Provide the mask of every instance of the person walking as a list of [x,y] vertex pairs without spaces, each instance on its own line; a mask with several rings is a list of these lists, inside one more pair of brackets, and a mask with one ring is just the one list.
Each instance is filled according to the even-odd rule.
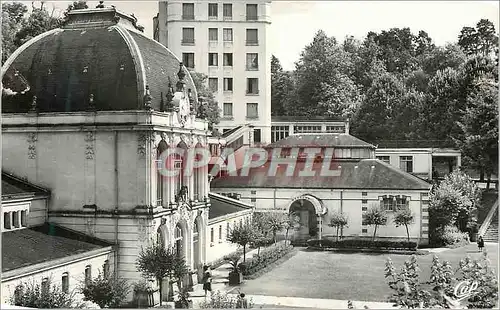
[[247,296],[243,293],[240,293],[237,301],[236,308],[248,308],[248,302],[246,298],[244,297]]
[[478,245],[479,252],[482,252],[484,247],[484,241],[482,236],[479,236],[477,243]]
[[205,292],[205,299],[208,291],[212,291],[211,285],[212,281],[212,276],[210,271],[210,267],[205,265],[203,268],[204,272],[204,274],[202,280],[203,285],[203,289]]

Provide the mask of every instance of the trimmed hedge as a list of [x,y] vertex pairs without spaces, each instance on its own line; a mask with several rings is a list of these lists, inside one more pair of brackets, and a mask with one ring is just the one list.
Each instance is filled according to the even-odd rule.
[[311,239],[306,242],[309,247],[332,248],[360,248],[383,249],[393,249],[416,250],[417,246],[416,242],[398,241],[376,240],[375,241],[369,240],[358,239],[342,240],[337,241],[329,239],[324,239],[320,240],[316,239]]
[[240,263],[239,268],[243,275],[246,276],[251,275],[257,272],[278,260],[293,250],[293,246],[289,245],[282,244],[278,244],[262,249],[259,256],[255,255],[251,258],[247,259],[245,263]]

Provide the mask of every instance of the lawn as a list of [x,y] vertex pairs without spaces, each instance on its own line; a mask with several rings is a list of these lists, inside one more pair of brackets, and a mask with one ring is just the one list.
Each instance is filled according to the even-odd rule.
[[[241,286],[241,291],[247,294],[275,296],[283,296],[311,298],[321,298],[332,299],[385,302],[390,292],[384,278],[385,261],[388,257],[392,259],[397,269],[411,256],[406,255],[354,253],[312,252],[305,250],[300,250],[295,256],[255,280],[247,280]],[[460,260],[468,255],[472,258],[476,258],[480,256],[474,243],[465,247],[454,249],[449,249],[437,254],[440,259],[449,261],[455,269]],[[416,256],[422,272],[422,278],[425,282],[429,277],[433,254],[422,256]],[[492,266],[497,270],[496,266],[498,265],[497,244],[487,244],[486,246]]]

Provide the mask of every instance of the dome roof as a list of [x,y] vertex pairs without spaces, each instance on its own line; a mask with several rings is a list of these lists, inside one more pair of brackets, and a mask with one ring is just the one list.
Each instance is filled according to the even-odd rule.
[[[46,32],[34,38],[23,45],[7,60],[2,69],[2,112],[28,112],[34,99],[39,112],[64,112],[85,111],[92,105],[98,110],[136,110],[144,107],[147,86],[152,97],[150,106],[155,110],[166,110],[163,106],[170,83],[174,89],[179,78],[177,74],[180,68],[185,70],[180,61],[172,52],[159,43],[144,36],[138,29],[135,18],[122,13],[113,8],[75,10],[69,13],[63,27]],[[193,98],[197,98],[196,89],[188,71],[184,79],[186,91],[191,89]]]

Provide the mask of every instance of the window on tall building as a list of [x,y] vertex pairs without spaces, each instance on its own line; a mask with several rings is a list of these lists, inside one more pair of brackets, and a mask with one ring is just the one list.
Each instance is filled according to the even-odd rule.
[[223,18],[227,20],[228,19],[232,19],[232,4],[225,3],[224,5],[223,3]]
[[390,164],[390,157],[388,156],[379,156],[375,157],[379,160],[380,160],[387,163],[388,164]]
[[209,41],[218,41],[218,29],[216,28],[209,28]]
[[224,78],[224,91],[233,91],[233,78]]
[[233,104],[231,103],[227,103],[227,102],[223,104],[223,116],[226,117],[232,117],[233,115]]
[[218,66],[218,53],[209,53],[208,65],[211,66]]
[[257,11],[258,5],[256,4],[247,4],[246,7],[246,20],[258,20],[258,9]]
[[214,228],[212,227],[210,231],[210,242],[213,243],[214,241]]
[[194,28],[182,28],[182,44],[194,44],[195,40],[194,35]]
[[194,3],[183,3],[182,6],[182,19],[185,20],[194,20]]
[[219,240],[222,240],[222,234],[223,236],[222,231],[222,225],[219,225]]
[[183,53],[182,56],[183,61],[183,65],[187,67],[188,68],[193,68],[195,67],[194,62],[194,53]]
[[69,293],[69,276],[67,272],[66,272],[62,274],[61,283],[61,288],[63,293]]
[[400,156],[400,169],[406,172],[411,173],[413,172],[413,157],[411,156]]
[[216,19],[218,16],[218,4],[216,3],[209,3],[208,6],[208,15],[209,19]]
[[209,89],[213,92],[217,92],[218,90],[218,78],[210,78],[208,79]]
[[255,143],[259,143],[263,142],[261,140],[261,129],[254,129],[254,141]]
[[271,129],[271,142],[273,143],[280,140],[285,138],[289,136],[289,126],[272,126]]
[[233,53],[224,53],[223,56],[223,66],[233,66]]
[[258,70],[258,53],[247,53],[246,58],[246,69],[249,70]]
[[258,103],[247,103],[247,118],[258,118]]
[[256,29],[246,29],[246,45],[258,45],[258,30]]
[[256,78],[247,78],[247,94],[257,94],[259,93],[258,86],[258,79]]
[[233,29],[231,28],[223,28],[223,41],[226,42],[232,42],[233,40]]

